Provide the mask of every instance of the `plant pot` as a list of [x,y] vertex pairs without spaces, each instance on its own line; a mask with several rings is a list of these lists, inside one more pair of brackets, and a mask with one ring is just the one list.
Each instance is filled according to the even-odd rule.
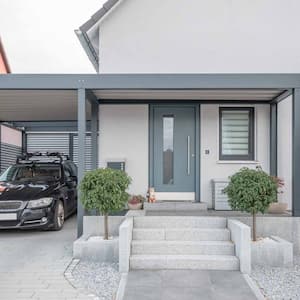
[[142,209],[143,203],[139,203],[135,204],[128,203],[128,206],[130,210],[138,210]]
[[271,203],[268,209],[268,213],[276,214],[280,214],[284,213],[287,209],[289,204],[285,203],[273,202],[275,203]]

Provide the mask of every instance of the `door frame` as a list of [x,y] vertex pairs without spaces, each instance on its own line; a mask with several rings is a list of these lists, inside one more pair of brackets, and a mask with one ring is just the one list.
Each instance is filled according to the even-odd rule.
[[149,187],[152,187],[154,183],[154,124],[154,108],[160,107],[164,108],[181,107],[193,107],[195,110],[195,201],[200,202],[200,170],[200,137],[201,131],[200,118],[201,104],[179,104],[171,103],[169,104],[149,104],[149,162]]

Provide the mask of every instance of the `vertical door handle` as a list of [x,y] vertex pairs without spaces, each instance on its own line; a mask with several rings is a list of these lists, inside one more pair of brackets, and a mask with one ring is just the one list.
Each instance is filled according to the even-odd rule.
[[191,164],[190,149],[191,151],[190,146],[191,146],[190,143],[190,136],[187,136],[187,174],[190,175],[191,167],[190,162]]

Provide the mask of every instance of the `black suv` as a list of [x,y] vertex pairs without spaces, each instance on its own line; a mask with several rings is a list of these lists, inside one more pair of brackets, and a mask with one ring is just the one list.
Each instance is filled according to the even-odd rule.
[[69,160],[68,156],[58,153],[48,153],[44,154],[38,153],[28,154],[18,157],[16,164],[12,165],[0,175],[0,229],[9,229],[14,228],[27,229],[38,228],[45,229],[60,230],[63,226],[65,218],[76,212],[77,204],[77,169],[75,164]]

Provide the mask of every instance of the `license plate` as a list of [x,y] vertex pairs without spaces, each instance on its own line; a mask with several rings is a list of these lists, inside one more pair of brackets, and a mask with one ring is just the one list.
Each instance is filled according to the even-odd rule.
[[6,221],[13,220],[17,220],[17,214],[15,213],[3,213],[1,214],[0,212],[0,221]]

